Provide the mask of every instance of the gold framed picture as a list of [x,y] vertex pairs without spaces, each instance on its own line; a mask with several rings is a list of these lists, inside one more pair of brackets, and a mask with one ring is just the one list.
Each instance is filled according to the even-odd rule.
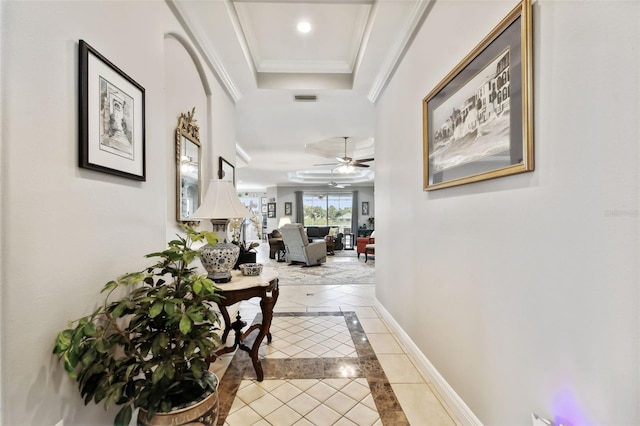
[[485,180],[534,170],[533,129],[532,32],[531,0],[522,0],[423,100],[423,142],[424,190],[433,190]]

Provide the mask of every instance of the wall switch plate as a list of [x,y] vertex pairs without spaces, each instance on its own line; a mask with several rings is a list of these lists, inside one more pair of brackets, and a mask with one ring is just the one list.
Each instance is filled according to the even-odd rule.
[[534,413],[532,413],[532,426],[552,426],[554,425],[552,421],[541,417]]

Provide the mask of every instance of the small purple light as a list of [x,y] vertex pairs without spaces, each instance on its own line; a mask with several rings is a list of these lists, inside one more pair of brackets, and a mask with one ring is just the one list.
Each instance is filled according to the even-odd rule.
[[573,392],[569,389],[563,389],[553,399],[552,404],[554,413],[556,413],[554,419],[554,424],[560,426],[594,426],[594,422],[587,418],[586,413],[581,408]]

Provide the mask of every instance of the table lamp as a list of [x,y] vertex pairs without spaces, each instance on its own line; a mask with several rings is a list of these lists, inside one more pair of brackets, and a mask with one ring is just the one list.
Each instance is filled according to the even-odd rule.
[[208,273],[208,277],[217,283],[225,283],[231,280],[231,271],[238,258],[240,250],[238,246],[227,241],[227,229],[230,219],[250,217],[251,213],[246,208],[238,197],[232,182],[224,180],[211,179],[206,194],[200,206],[189,218],[189,220],[202,219],[210,219],[213,226],[213,230],[217,235],[220,241],[214,246],[207,244],[201,248],[201,262]]
[[283,226],[287,224],[291,224],[291,219],[289,218],[284,217],[279,219],[278,229],[282,228]]

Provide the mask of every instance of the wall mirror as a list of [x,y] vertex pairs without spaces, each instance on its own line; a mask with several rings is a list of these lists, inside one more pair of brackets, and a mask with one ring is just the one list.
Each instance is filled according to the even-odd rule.
[[177,221],[181,223],[194,224],[199,223],[196,221],[189,221],[189,218],[195,211],[199,207],[201,198],[201,144],[199,138],[199,127],[195,118],[195,106],[191,111],[180,115],[176,132],[176,166],[177,185],[176,190],[177,212]]

